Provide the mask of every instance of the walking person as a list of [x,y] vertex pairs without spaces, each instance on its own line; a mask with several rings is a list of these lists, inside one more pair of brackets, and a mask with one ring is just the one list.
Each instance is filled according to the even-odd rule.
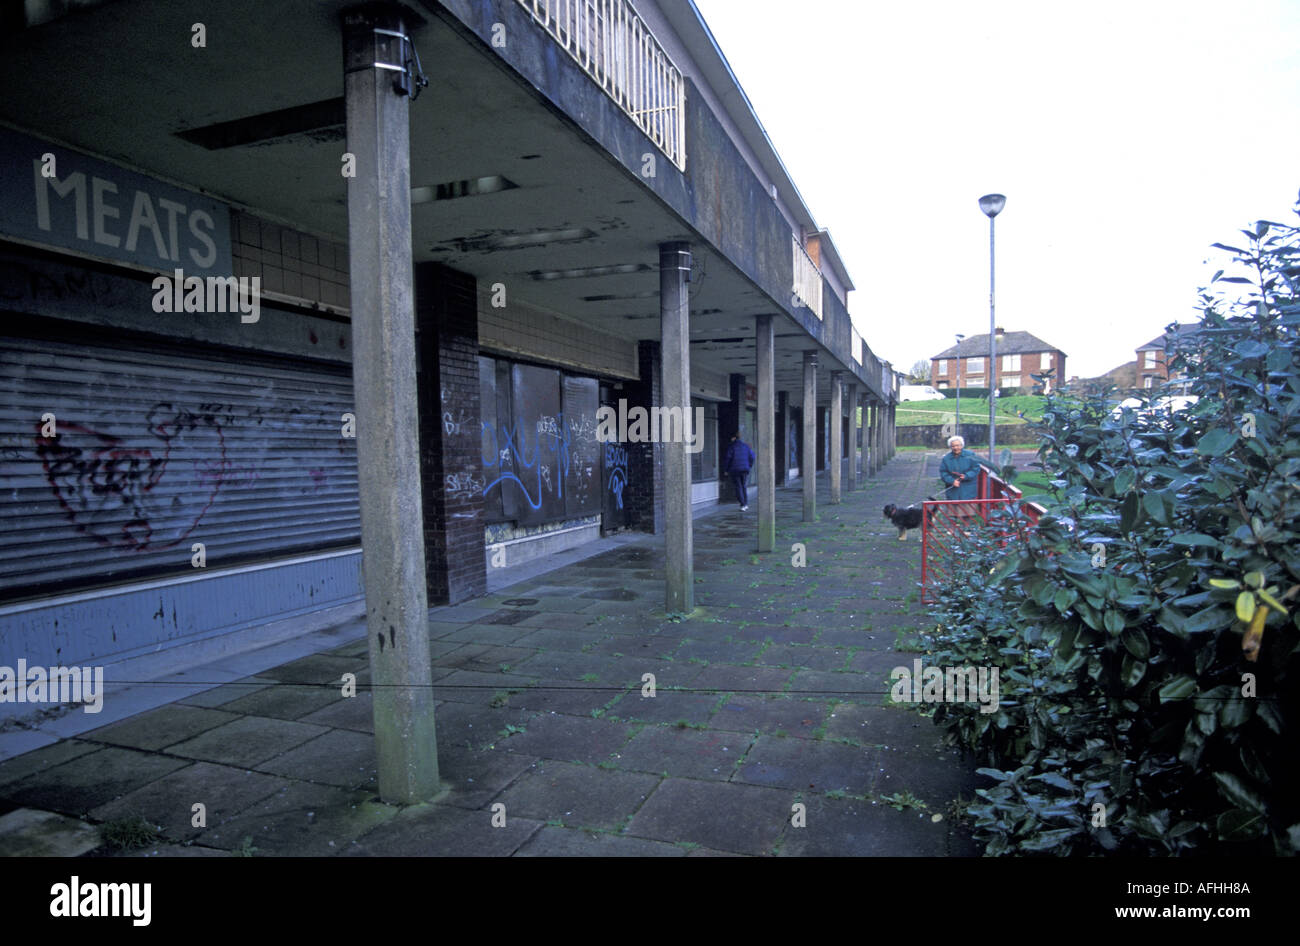
[[742,440],[738,432],[733,434],[724,458],[724,470],[730,477],[736,492],[741,511],[746,511],[748,507],[747,478],[755,460],[755,455],[752,449]]

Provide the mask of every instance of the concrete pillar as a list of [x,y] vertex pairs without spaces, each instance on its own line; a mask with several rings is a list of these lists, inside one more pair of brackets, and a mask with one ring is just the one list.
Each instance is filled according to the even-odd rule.
[[873,476],[878,473],[882,465],[881,454],[881,431],[882,419],[880,402],[874,402],[872,408],[872,470]]
[[402,62],[398,39],[374,32],[378,29],[405,32],[398,7],[371,6],[347,10],[342,14],[346,112],[346,149],[356,156],[357,177],[347,178],[354,395],[357,439],[359,504],[379,793],[384,802],[403,804],[428,800],[440,790],[431,676],[419,451],[411,233],[408,99],[393,90],[393,73],[373,67],[377,57],[386,62]]
[[776,464],[774,427],[775,419],[774,364],[774,338],[771,314],[756,315],[757,429],[756,451],[758,460],[758,552],[772,552],[775,544],[775,476]]
[[[661,362],[663,407],[670,413],[679,409],[685,423],[691,423],[688,283],[691,269],[690,244],[685,242],[660,243]],[[661,427],[664,469],[666,575],[665,608],[669,613],[688,613],[694,609],[693,545],[690,458],[683,438],[670,442]]]
[[804,351],[803,362],[803,374],[804,386],[802,412],[803,416],[802,447],[800,467],[803,480],[803,521],[815,521],[816,509],[817,429],[817,387],[816,382],[817,354],[815,350]]
[[889,437],[888,456],[892,459],[896,452],[896,418],[897,404],[891,404],[889,411]]
[[830,449],[829,468],[830,490],[830,504],[839,504],[842,499],[843,443],[843,372],[833,371],[831,375],[831,394],[830,427],[828,438]]
[[847,386],[848,392],[848,453],[849,457],[846,488],[848,492],[853,493],[858,487],[858,456],[857,437],[858,423],[857,419],[858,405],[858,387],[856,383]]

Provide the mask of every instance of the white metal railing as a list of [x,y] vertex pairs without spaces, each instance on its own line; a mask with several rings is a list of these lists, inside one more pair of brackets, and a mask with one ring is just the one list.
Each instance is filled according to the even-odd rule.
[[792,291],[796,299],[813,311],[820,320],[822,316],[822,276],[818,268],[804,249],[798,238],[792,235],[793,257],[793,282]]
[[851,352],[854,362],[860,366],[862,364],[863,350],[862,338],[855,328],[851,326]]
[[640,126],[655,145],[681,170],[685,169],[685,86],[682,75],[627,0],[517,0],[527,11],[624,111]]

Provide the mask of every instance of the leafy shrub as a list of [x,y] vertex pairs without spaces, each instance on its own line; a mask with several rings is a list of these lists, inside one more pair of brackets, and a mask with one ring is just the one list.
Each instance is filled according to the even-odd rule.
[[[988,854],[1048,852],[1059,854],[1280,853],[1300,852],[1300,766],[1296,766],[1300,633],[1300,367],[1300,228],[1261,221],[1241,248],[1217,244],[1248,272],[1213,281],[1252,287],[1239,302],[1203,292],[1204,316],[1197,333],[1181,338],[1170,365],[1185,370],[1196,405],[1179,412],[1113,410],[1110,391],[1049,397],[1038,458],[1053,485],[1047,513],[1031,531],[1011,518],[971,542],[932,613],[940,626],[927,639],[931,664],[999,667],[1002,684],[999,712],[983,715],[976,703],[941,704],[933,716],[953,740],[975,754],[994,783],[969,810]],[[996,531],[1021,537],[996,541]]]

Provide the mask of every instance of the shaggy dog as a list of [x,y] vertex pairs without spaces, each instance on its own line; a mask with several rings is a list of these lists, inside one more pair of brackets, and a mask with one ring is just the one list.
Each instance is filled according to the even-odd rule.
[[[914,504],[903,509],[891,504],[885,506],[883,510],[885,518],[892,522],[901,531],[898,537],[900,541],[906,540],[908,531],[920,527],[922,523],[922,507]],[[934,512],[933,507],[929,514],[932,519]]]

